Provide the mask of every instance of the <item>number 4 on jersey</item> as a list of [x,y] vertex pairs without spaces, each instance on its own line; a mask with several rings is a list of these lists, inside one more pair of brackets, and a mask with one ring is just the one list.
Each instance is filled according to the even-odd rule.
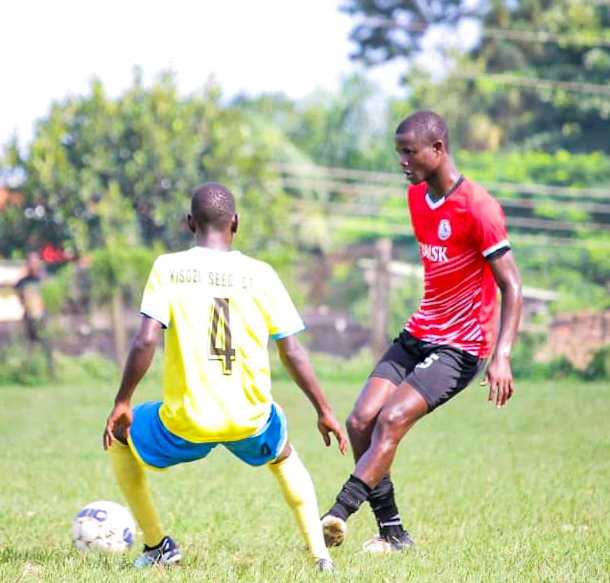
[[214,302],[211,307],[210,324],[210,336],[209,340],[211,360],[219,360],[222,362],[223,372],[226,376],[232,374],[232,363],[235,359],[235,350],[232,346],[231,341],[229,302],[229,298],[214,298]]

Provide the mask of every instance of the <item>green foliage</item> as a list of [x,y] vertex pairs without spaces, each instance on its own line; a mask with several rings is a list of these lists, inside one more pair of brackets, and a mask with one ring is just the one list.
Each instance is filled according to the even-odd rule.
[[336,94],[318,93],[311,96],[301,105],[297,119],[287,134],[299,149],[308,153],[313,161],[321,166],[378,170],[375,163],[379,155],[390,142],[386,140],[385,111],[378,104],[377,88],[361,76],[355,75],[345,80]]
[[592,358],[585,369],[581,374],[583,379],[593,381],[610,380],[610,347],[606,346],[594,351]]
[[391,136],[387,131],[385,98],[378,87],[361,75],[355,74],[344,79],[338,92],[316,91],[298,103],[289,103],[284,96],[267,95],[254,99],[241,98],[235,103],[252,115],[269,122],[283,133],[297,151],[290,160],[283,157],[277,161],[299,163],[312,163],[327,167],[352,168],[379,170],[378,161],[386,151],[393,151]]
[[66,305],[75,294],[75,268],[73,264],[69,264],[58,270],[55,274],[44,281],[41,287],[41,292],[47,314],[52,315],[57,315],[62,312]]
[[352,57],[361,61],[368,65],[382,64],[395,59],[402,59],[412,61],[429,47],[431,41],[426,35],[434,26],[440,24],[450,27],[455,27],[463,17],[472,15],[476,10],[472,3],[461,0],[444,0],[422,3],[415,0],[385,0],[381,2],[370,0],[344,0],[340,9],[356,18],[356,24],[350,35],[350,39],[356,44],[356,50]]
[[49,376],[43,352],[38,345],[34,345],[31,352],[27,351],[24,342],[19,338],[15,338],[10,346],[0,348],[0,386],[14,385],[32,387],[52,387],[69,379],[71,383],[77,380],[87,384],[96,381],[111,381],[117,385],[119,371],[113,362],[97,354],[91,353],[85,353],[79,356],[68,356],[58,352],[54,353],[54,360],[56,372],[55,379]]
[[121,245],[116,245],[109,248],[98,249],[91,254],[92,261],[89,270],[92,299],[100,303],[107,303],[117,288],[123,289],[123,293],[133,298],[139,298],[153,263],[160,250],[141,247],[129,247]]
[[[433,109],[444,115],[454,131],[455,144],[473,150],[496,150],[516,146],[537,150],[608,151],[608,136],[610,132],[610,94],[607,90],[607,73],[610,60],[610,8],[607,3],[582,0],[519,0],[512,2],[467,2],[463,0],[441,0],[437,2],[347,0],[343,5],[345,11],[354,17],[355,24],[350,37],[357,47],[353,57],[369,66],[392,61],[404,64],[403,80],[408,100],[402,110]],[[459,25],[467,20],[478,23],[481,31],[477,39]]]
[[79,311],[86,310],[91,300],[97,305],[107,304],[116,290],[120,290],[124,300],[133,305],[139,301],[150,270],[156,257],[164,251],[158,246],[152,248],[117,244],[109,247],[97,249],[90,254],[85,265],[74,263],[67,264],[44,282],[41,290],[47,311],[50,315],[57,315],[65,311]]
[[104,246],[161,244],[165,248],[177,250],[191,243],[192,235],[186,227],[185,217],[189,209],[191,190],[200,183],[212,180],[224,182],[235,192],[243,219],[240,243],[243,251],[285,256],[293,235],[281,227],[288,211],[288,200],[277,184],[271,162],[289,144],[282,135],[264,123],[251,121],[239,108],[223,104],[219,87],[209,83],[201,93],[184,98],[179,97],[173,74],[165,73],[149,88],[144,88],[140,73],[136,69],[132,86],[116,99],[108,98],[100,81],[93,81],[89,95],[70,99],[54,104],[47,118],[40,121],[31,144],[23,153],[18,144],[13,142],[3,158],[1,173],[20,181],[21,204],[12,204],[7,213],[0,216],[2,231],[0,253],[9,256],[18,248],[39,248],[47,242],[74,250],[80,255]]
[[545,362],[535,360],[535,354],[543,342],[543,337],[525,333],[521,333],[511,359],[511,364],[514,376],[520,381],[524,379],[553,379],[559,381],[571,379],[575,382],[600,382],[610,380],[610,347],[603,347],[594,351],[590,360],[584,368],[576,367],[564,354]]
[[563,380],[573,379],[575,380],[577,376],[577,370],[569,359],[564,354],[547,363],[545,368],[550,379]]
[[0,347],[0,386],[11,385],[16,385],[36,387],[50,384],[53,382],[48,373],[45,359],[41,350],[34,351],[30,354],[27,353],[23,345],[19,342],[13,341],[10,346],[6,346]]
[[[483,64],[482,76],[500,74],[515,80],[506,82],[500,77],[491,77],[497,81],[496,91],[485,99],[475,99],[477,106],[490,114],[498,111],[505,134],[504,144],[516,142],[530,148],[554,150],[564,148],[581,151],[608,150],[608,134],[610,130],[610,94],[588,90],[586,84],[603,88],[607,83],[607,65],[610,60],[610,50],[607,44],[610,21],[610,7],[601,3],[592,3],[585,0],[530,0],[513,3],[493,3],[482,20],[483,28],[517,30],[515,37],[500,39],[495,35],[483,36],[480,45],[472,54]],[[526,35],[519,36],[519,31],[533,31],[547,33],[552,39],[546,42],[534,42]],[[568,82],[570,89],[556,85],[546,85],[545,81],[556,82]],[[525,86],[518,83],[523,78],[540,82]]]
[[539,335],[523,332],[521,332],[515,345],[513,351],[511,358],[511,367],[515,379],[533,378],[540,379],[548,378],[548,372],[543,364],[536,361],[535,357],[536,353],[543,343],[545,339]]
[[362,270],[355,266],[352,261],[346,261],[344,262],[337,262],[327,284],[327,295],[324,299],[324,303],[337,311],[345,310],[345,306],[350,306],[350,314],[356,318],[365,321],[369,320],[370,308],[368,300],[368,287],[365,282]]
[[496,183],[535,184],[551,186],[563,186],[575,188],[602,188],[607,182],[610,175],[610,156],[597,152],[585,154],[559,150],[554,152],[521,150],[505,152],[471,152],[459,149],[455,154],[456,162],[463,172],[473,179],[482,183]]
[[83,355],[71,357],[63,355],[59,356],[60,371],[62,371],[62,378],[72,381],[79,380],[84,383],[89,383],[99,381],[103,381],[114,385],[118,385],[119,370],[114,362],[98,354],[92,353],[84,353]]

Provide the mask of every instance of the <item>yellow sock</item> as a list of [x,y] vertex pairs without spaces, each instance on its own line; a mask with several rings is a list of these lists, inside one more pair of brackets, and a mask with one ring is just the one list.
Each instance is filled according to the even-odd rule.
[[328,550],[325,546],[318,509],[317,499],[311,477],[295,451],[293,449],[290,455],[281,462],[268,464],[269,468],[279,483],[283,496],[293,512],[300,531],[313,557],[317,559],[324,558],[330,558]]
[[145,544],[152,547],[160,543],[164,536],[156,510],[153,504],[152,499],[144,469],[135,457],[128,446],[115,440],[110,448],[112,467],[119,486],[137,522],[143,533]]

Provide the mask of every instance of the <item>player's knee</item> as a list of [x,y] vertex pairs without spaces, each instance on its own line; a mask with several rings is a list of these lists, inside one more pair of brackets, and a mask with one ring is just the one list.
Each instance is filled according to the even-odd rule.
[[394,408],[385,408],[380,414],[377,421],[377,424],[381,432],[382,437],[390,442],[399,441],[406,431],[411,422],[409,416],[404,414],[404,412]]
[[371,420],[357,411],[353,409],[346,421],[346,425],[347,429],[350,434],[357,434],[364,433],[369,427]]

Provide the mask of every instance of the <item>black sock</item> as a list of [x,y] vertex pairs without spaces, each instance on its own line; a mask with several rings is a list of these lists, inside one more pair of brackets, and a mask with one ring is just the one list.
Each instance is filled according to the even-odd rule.
[[400,537],[404,531],[398,509],[395,501],[393,484],[389,476],[385,476],[371,492],[368,500],[377,520],[380,535],[387,539],[394,537]]
[[356,476],[351,475],[349,479],[344,485],[337,497],[335,503],[328,513],[345,521],[352,514],[357,511],[363,502],[367,500],[371,492],[371,488]]

